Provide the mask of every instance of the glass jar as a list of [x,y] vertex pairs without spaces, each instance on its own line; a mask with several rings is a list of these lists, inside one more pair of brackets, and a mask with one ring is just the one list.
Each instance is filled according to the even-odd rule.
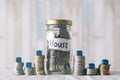
[[71,58],[72,55],[71,50],[71,33],[70,26],[72,25],[72,21],[70,20],[69,20],[54,19],[50,20],[47,20],[46,24],[47,26],[47,61],[48,59],[47,64],[47,69],[49,73],[56,74],[67,74],[71,73],[71,63],[70,63],[72,59]]

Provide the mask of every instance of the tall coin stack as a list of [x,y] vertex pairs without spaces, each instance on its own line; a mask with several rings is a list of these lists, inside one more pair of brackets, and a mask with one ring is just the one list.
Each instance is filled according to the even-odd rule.
[[34,75],[34,68],[33,70],[32,63],[31,62],[27,62],[26,64],[25,73],[27,75]]
[[41,52],[43,51],[39,50],[37,52],[36,50],[35,62],[35,66],[34,64],[35,68],[35,74],[38,75],[44,75],[45,74],[44,67],[44,60],[45,56],[41,54],[43,53]]
[[14,68],[14,73],[17,75],[24,75],[24,70],[23,69],[24,63],[22,62],[22,58],[20,57],[16,57],[16,62]]
[[79,50],[78,49],[77,54],[75,57],[74,68],[74,75],[84,75],[85,71],[85,56],[83,56],[83,52]]
[[103,59],[102,62],[103,63],[99,65],[100,73],[102,75],[110,75],[110,65],[108,60],[107,59]]

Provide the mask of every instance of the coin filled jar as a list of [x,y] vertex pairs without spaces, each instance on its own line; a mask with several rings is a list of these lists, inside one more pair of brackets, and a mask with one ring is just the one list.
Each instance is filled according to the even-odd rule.
[[71,55],[72,57],[71,42],[71,32],[70,27],[71,29],[72,22],[71,20],[67,20],[55,19],[50,19],[52,20],[48,20],[46,21],[47,29],[47,57],[46,55],[47,59],[47,69],[49,73],[54,74],[70,74],[71,72],[71,59],[72,61],[71,57],[72,59]]

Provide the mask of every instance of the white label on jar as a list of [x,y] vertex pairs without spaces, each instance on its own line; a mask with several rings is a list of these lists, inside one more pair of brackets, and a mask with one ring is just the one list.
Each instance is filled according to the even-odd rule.
[[71,44],[69,43],[71,43],[70,39],[56,38],[55,38],[48,40],[49,42],[47,43],[49,43],[48,47],[49,45],[49,49],[52,49],[66,51],[70,51]]

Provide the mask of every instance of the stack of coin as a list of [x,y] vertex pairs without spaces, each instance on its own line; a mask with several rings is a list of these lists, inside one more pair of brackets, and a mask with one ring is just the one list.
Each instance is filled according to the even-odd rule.
[[85,56],[82,55],[82,51],[79,51],[78,49],[77,54],[75,57],[74,68],[74,75],[84,75],[85,71],[84,73],[85,69]]
[[110,75],[110,71],[109,68],[110,70],[110,65],[108,60],[107,59],[103,59],[102,62],[103,63],[99,65],[100,73],[102,75]]
[[24,75],[24,70],[23,69],[24,63],[22,62],[22,58],[20,57],[16,57],[16,62],[14,68],[14,74],[19,75]]
[[95,69],[95,64],[94,63],[90,63],[89,66],[89,68],[87,68],[87,75],[97,75],[98,74],[97,71],[98,73],[98,69],[96,67]]
[[44,60],[45,56],[43,54],[42,56],[42,51],[40,50],[38,50],[35,57],[35,65],[34,63],[35,69],[35,74],[38,75],[44,75],[45,74],[44,67]]
[[34,68],[33,70],[32,63],[31,62],[27,62],[26,64],[25,73],[27,75],[34,75]]

